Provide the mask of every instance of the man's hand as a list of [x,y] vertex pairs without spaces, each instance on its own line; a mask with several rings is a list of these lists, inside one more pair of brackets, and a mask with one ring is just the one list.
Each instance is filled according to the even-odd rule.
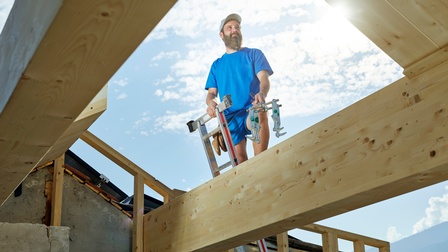
[[213,101],[210,101],[208,104],[207,111],[206,109],[207,114],[211,117],[216,117],[215,108],[216,110],[217,103]]
[[261,93],[257,93],[254,97],[253,96],[254,100],[252,103],[254,106],[261,103],[265,103],[266,94],[265,96],[265,94],[260,92]]
[[217,89],[215,88],[209,88],[208,91],[206,99],[207,111],[206,109],[207,114],[211,117],[216,117],[215,108],[216,110],[217,103],[215,100],[215,99],[217,95]]

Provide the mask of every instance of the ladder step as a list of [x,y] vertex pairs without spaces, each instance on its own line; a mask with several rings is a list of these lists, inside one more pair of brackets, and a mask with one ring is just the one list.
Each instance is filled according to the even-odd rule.
[[202,139],[203,141],[210,138],[210,137],[219,132],[220,132],[220,128],[218,127],[216,128],[210,132],[203,136],[202,135]]
[[231,161],[229,161],[224,164],[214,169],[213,168],[213,172],[215,172],[220,171],[232,165]]

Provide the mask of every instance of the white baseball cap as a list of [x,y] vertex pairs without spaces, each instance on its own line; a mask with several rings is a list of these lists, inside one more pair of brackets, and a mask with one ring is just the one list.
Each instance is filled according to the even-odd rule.
[[222,20],[220,25],[219,30],[221,32],[223,28],[224,25],[231,20],[235,20],[239,23],[241,23],[241,18],[238,14],[234,13],[233,13],[229,15],[224,19]]

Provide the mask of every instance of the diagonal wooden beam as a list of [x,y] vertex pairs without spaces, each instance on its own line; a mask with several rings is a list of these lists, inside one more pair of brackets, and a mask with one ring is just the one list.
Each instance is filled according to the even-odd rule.
[[257,156],[175,199],[169,203],[145,215],[145,251],[222,251],[255,240],[302,226],[443,181],[448,179],[448,89],[448,63],[444,63],[410,80],[403,78],[277,145]]
[[[0,197],[1,205],[20,183],[61,138],[104,85],[148,35],[174,4],[176,0],[133,1],[123,0],[36,0],[15,2],[0,38]],[[46,156],[50,160],[57,157]]]
[[179,195],[167,186],[152,176],[144,170],[121,154],[113,148],[94,135],[90,131],[85,131],[80,138],[89,145],[129,173],[134,176],[141,176],[143,179],[145,184],[158,193],[163,196],[165,203]]
[[80,137],[100,116],[107,108],[107,84],[101,90],[87,106],[63,134],[59,138],[41,159],[37,166],[44,164],[52,159],[52,157],[63,155],[71,145],[72,146]]

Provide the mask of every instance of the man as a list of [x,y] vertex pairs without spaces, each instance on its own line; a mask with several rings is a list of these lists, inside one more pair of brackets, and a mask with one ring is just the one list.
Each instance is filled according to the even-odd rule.
[[[239,162],[245,162],[248,158],[246,148],[247,141],[245,136],[250,134],[250,119],[248,115],[247,109],[259,103],[264,103],[270,88],[270,82],[269,77],[273,72],[267,60],[262,52],[258,49],[253,49],[242,47],[241,18],[238,14],[231,14],[221,21],[219,34],[225,45],[226,51],[222,57],[213,62],[208,77],[205,88],[208,92],[206,98],[207,112],[210,116],[215,117],[215,109],[217,105],[215,98],[219,95],[221,99],[226,95],[231,95],[232,102],[232,106],[224,111],[225,115],[232,137]],[[261,128],[259,133],[260,143],[253,142],[254,155],[256,155],[267,149],[270,137],[269,132],[268,117],[266,111],[259,113],[259,121]]]

